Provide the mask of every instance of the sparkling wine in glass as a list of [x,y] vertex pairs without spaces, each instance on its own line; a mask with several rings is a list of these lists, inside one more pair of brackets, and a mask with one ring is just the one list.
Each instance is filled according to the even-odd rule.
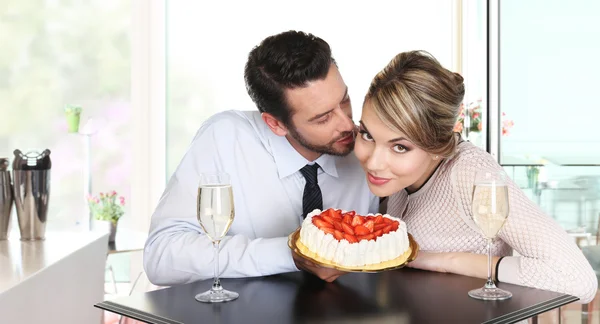
[[501,289],[497,288],[492,278],[492,261],[491,248],[493,240],[504,225],[508,216],[509,210],[507,179],[505,173],[498,171],[487,171],[483,170],[476,173],[473,191],[472,209],[473,219],[487,240],[488,258],[488,272],[487,281],[483,287],[469,291],[469,296],[473,298],[484,300],[503,300],[512,297],[512,293]]
[[214,282],[211,289],[195,296],[196,301],[211,303],[231,301],[239,297],[238,293],[223,289],[220,283],[219,276],[219,245],[221,240],[227,233],[234,219],[234,205],[232,187],[228,173],[202,173],[200,176],[200,181],[198,189],[197,206],[197,217],[200,225],[207,236],[212,240],[214,247]]

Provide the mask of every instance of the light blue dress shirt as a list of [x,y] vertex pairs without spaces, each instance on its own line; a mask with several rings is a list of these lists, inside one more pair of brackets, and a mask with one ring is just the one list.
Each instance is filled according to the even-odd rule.
[[[234,194],[235,218],[227,235],[221,242],[219,259],[220,275],[224,277],[245,277],[269,275],[297,270],[287,243],[288,235],[300,226],[302,219],[302,200],[305,180],[299,170],[310,162],[300,155],[289,143],[285,137],[275,135],[262,120],[259,111],[226,111],[215,115],[203,124],[168,184],[152,217],[150,232],[144,251],[144,267],[149,279],[156,285],[168,285],[181,284],[213,277],[213,243],[203,233],[196,216],[197,193],[200,173],[222,171],[229,173]],[[314,162],[319,163],[318,181],[322,192],[324,209],[332,207],[355,211],[362,214],[378,211],[378,198],[371,193],[366,182],[365,174],[353,153],[345,157],[323,155]]]

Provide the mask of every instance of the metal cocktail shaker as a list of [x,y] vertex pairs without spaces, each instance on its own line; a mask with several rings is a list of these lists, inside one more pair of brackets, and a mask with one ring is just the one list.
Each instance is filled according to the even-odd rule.
[[14,197],[21,238],[21,240],[43,240],[45,236],[50,190],[50,172],[51,168],[50,151],[47,149],[40,153],[33,151],[24,154],[19,150],[14,151],[15,158],[13,162],[13,187]]
[[14,200],[13,193],[13,189],[11,181],[10,171],[8,169],[9,163],[8,159],[4,158],[0,158],[0,240],[5,240],[8,238],[8,234],[10,230],[11,218],[12,207]]

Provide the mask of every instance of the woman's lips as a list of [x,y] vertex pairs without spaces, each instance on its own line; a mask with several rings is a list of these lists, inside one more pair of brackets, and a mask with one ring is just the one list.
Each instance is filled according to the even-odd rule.
[[383,185],[390,181],[391,179],[376,177],[371,174],[372,173],[367,173],[367,177],[369,182],[375,185]]

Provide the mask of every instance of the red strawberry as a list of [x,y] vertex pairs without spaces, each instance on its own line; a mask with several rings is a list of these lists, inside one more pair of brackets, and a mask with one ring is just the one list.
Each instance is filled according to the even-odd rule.
[[313,217],[313,224],[320,229],[327,228],[332,228],[333,230],[333,225],[327,222],[320,218],[319,218],[315,220],[316,217]]
[[391,224],[392,228],[391,226],[391,231],[396,231],[399,227],[399,222],[397,221],[395,221]]
[[356,227],[355,225],[354,231],[356,235],[366,235],[371,233],[371,231],[366,227],[362,225],[357,225]]
[[333,224],[335,229],[340,231],[344,231],[343,230],[342,224],[340,220],[335,220]]
[[373,233],[373,234],[375,237],[379,237],[383,235],[383,230],[378,230]]
[[354,227],[357,225],[362,225],[363,223],[362,217],[355,215],[352,219],[352,221],[350,225]]
[[346,233],[344,233],[344,238],[350,243],[358,243],[358,242],[357,238],[353,235]]
[[344,239],[344,235],[341,231],[337,230],[334,230],[334,237],[339,241],[343,239]]
[[366,234],[368,235],[363,235],[357,236],[357,238],[359,241],[362,240],[374,240],[375,238],[376,237],[372,234]]
[[324,227],[320,229],[322,230],[322,231],[329,234],[333,235],[335,234],[335,230],[333,228],[325,227]]
[[348,215],[345,215],[343,218],[343,223],[345,223],[349,225],[351,225],[352,221],[352,216]]
[[374,222],[373,220],[369,220],[367,221],[362,225],[365,227],[371,232],[373,232],[374,228]]
[[328,216],[334,219],[342,219],[341,211],[330,208],[329,210],[328,208]]
[[386,217],[384,217],[383,220],[384,223],[387,224],[392,224],[393,220],[390,219]]
[[313,225],[314,223],[316,227],[316,222],[321,221],[322,221],[322,218],[319,216],[313,216],[312,219],[311,218]]
[[392,225],[388,225],[382,230],[384,234],[385,234],[389,233],[392,229]]
[[334,218],[331,217],[326,215],[322,215],[324,216],[321,216],[323,220],[331,224],[332,226],[334,222]]
[[375,217],[374,222],[375,224],[379,224],[383,222],[383,216],[381,215],[379,215]]
[[356,212],[354,211],[350,211],[345,213],[344,212],[344,216],[346,215],[350,215],[351,217],[355,216]]
[[388,225],[384,223],[378,223],[380,224],[375,224],[374,227],[374,231],[377,231],[382,229]]
[[342,223],[343,231],[346,233],[354,235],[355,234],[353,228],[349,225],[345,223]]

